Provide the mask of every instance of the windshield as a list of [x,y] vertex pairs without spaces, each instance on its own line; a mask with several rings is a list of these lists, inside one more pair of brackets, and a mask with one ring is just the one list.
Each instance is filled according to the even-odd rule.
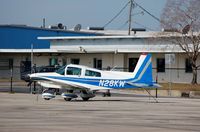
[[61,74],[59,75],[64,75],[65,74],[65,70],[66,66],[62,66],[64,67],[59,68],[56,73]]

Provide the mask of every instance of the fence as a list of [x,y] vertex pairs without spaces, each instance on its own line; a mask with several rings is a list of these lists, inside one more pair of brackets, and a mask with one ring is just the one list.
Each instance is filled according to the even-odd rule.
[[[23,79],[21,78],[31,72],[21,72],[20,67],[18,66],[14,66],[12,72],[11,69],[5,68],[0,68],[0,90],[3,91],[11,91],[11,86],[13,90],[13,91],[23,91],[27,92],[36,91],[32,89],[28,86],[28,82],[23,81],[25,80],[20,80]],[[163,72],[157,72],[157,68],[153,68],[153,76],[154,80],[158,79],[158,82],[162,82],[169,83],[167,82],[182,83],[190,83],[192,80],[193,75],[190,71],[189,73],[185,71],[185,68],[165,68],[165,71]],[[111,70],[122,71],[128,71],[128,68],[118,67],[116,67]],[[36,89],[39,88],[41,89],[40,86],[36,85]],[[199,75],[200,74],[200,70],[198,68],[198,75]],[[199,83],[200,81],[200,77],[198,76],[198,81]],[[103,68],[103,70],[108,70],[107,68]],[[17,88],[22,88],[19,90],[19,89],[17,90]],[[12,80],[12,84],[11,82]],[[32,87],[33,89],[33,86]]]

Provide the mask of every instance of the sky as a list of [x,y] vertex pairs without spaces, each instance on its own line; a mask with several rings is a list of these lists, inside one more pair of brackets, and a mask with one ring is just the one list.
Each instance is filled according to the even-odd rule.
[[[53,25],[60,23],[67,26],[68,29],[72,29],[75,25],[80,24],[82,25],[82,28],[93,27],[102,27],[116,15],[126,4],[130,0],[0,0],[0,24],[24,24],[24,25],[40,27],[43,23],[43,17],[46,21],[46,26]],[[145,28],[148,30],[161,30],[160,23],[154,19],[146,13],[142,14],[141,11],[142,11],[137,5],[132,12],[132,28]],[[139,4],[147,10],[154,15],[159,18],[165,5],[166,0],[134,0]],[[128,7],[111,23],[104,29],[111,29],[122,30],[128,28],[128,23],[127,25],[129,9]]]

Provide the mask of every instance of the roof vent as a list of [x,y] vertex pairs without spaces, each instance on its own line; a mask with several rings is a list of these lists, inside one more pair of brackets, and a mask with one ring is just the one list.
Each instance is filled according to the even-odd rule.
[[59,29],[66,30],[68,28],[66,26],[61,23],[56,24],[58,25],[50,25],[49,28],[52,29]]
[[133,28],[130,30],[135,32],[133,33],[136,34],[136,32],[143,32],[147,30],[143,28]]
[[78,24],[74,27],[74,31],[80,31],[82,26],[80,25],[82,24]]
[[142,28],[132,28],[131,31],[136,31],[134,32],[138,31],[142,31],[140,32],[145,31],[147,30],[143,28]]
[[179,32],[178,29],[173,28],[171,29],[167,29],[163,28],[162,31],[163,32]]
[[88,30],[104,30],[104,27],[88,27]]

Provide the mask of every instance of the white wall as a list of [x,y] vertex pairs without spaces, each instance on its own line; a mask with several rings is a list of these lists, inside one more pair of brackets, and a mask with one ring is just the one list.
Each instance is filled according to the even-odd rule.
[[[140,53],[132,53],[127,54],[117,53],[118,54],[112,53],[107,53],[103,54],[99,53],[93,54],[82,53],[79,53],[75,54],[61,54],[61,56],[54,56],[61,59],[65,59],[67,60],[67,64],[70,64],[71,59],[74,58],[79,58],[80,60],[80,64],[82,65],[86,65],[90,67],[93,67],[93,58],[102,59],[102,66],[103,68],[107,68],[107,66],[113,67],[128,68],[128,59],[134,57],[139,59]],[[185,73],[185,61],[186,55],[181,53],[175,55],[175,63],[171,65],[171,74],[167,68],[170,66],[166,63],[166,68],[164,73],[157,73],[156,66],[156,59],[159,58],[164,58],[166,54],[158,53],[153,53],[152,55],[153,71],[154,80],[158,74],[158,82],[167,82],[170,80],[173,82],[190,83],[192,79],[192,73]],[[13,58],[14,60],[14,78],[20,79],[20,62],[26,60],[26,58],[30,57],[29,54],[7,54],[3,55],[0,55],[0,58]],[[49,60],[52,56],[47,55],[45,56],[34,56],[34,62],[39,66],[49,65]],[[10,76],[10,70],[0,70],[0,78],[9,78]],[[200,84],[200,69],[198,72],[198,81]],[[171,79],[169,79],[169,72],[171,75]],[[200,60],[198,60],[198,65],[200,62]]]
[[[186,73],[185,70],[185,60],[187,57],[186,55],[182,53],[177,53],[179,54],[175,54],[175,63],[170,65],[169,64],[165,64],[165,68],[166,68],[164,73],[159,72],[158,74],[156,71],[156,69],[152,70],[154,71],[154,77],[155,79],[157,74],[158,76],[158,82],[168,82],[185,83],[190,83],[192,80],[192,73]],[[153,68],[157,68],[156,67],[156,59],[159,58],[165,58],[165,54],[157,53],[152,55]],[[198,82],[200,82],[200,69],[198,72]],[[198,64],[200,64],[200,60],[198,60]]]

